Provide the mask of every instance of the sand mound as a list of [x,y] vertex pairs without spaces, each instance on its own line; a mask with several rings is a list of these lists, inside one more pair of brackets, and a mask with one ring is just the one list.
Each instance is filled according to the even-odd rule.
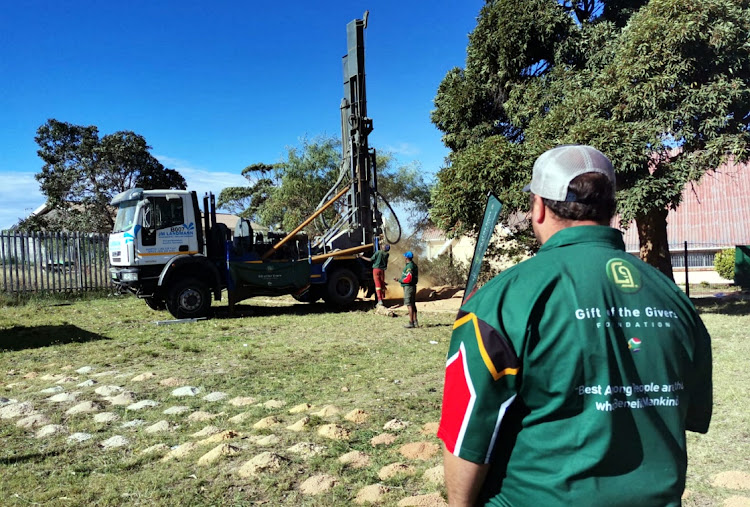
[[739,471],[728,471],[717,474],[714,478],[712,482],[714,486],[735,490],[750,490],[750,473]]
[[248,437],[248,441],[253,444],[263,447],[274,446],[280,442],[280,438],[274,434],[269,435],[256,435]]
[[198,394],[200,390],[198,388],[190,386],[184,386],[173,390],[171,394],[176,397],[194,396]]
[[107,385],[105,386],[101,386],[95,389],[94,392],[99,395],[105,397],[110,397],[115,396],[125,390],[119,386]]
[[242,407],[254,404],[258,401],[254,397],[244,397],[238,396],[228,401],[228,403],[234,406],[238,407]]
[[290,409],[289,408],[289,413],[294,414],[304,412],[310,410],[313,406],[312,404],[308,403],[304,403],[296,405],[295,406]]
[[360,424],[366,422],[369,418],[369,414],[363,410],[359,409],[355,409],[347,413],[344,417],[345,419],[355,423]]
[[17,427],[30,430],[33,429],[40,428],[50,423],[49,418],[44,414],[40,413],[36,413],[25,417],[17,421],[16,424]]
[[404,429],[409,426],[410,423],[396,418],[389,421],[384,425],[383,429],[387,431],[399,431]]
[[47,398],[47,401],[51,403],[67,403],[75,401],[81,393],[79,392],[72,392],[68,393],[60,393],[53,396]]
[[272,472],[280,469],[288,460],[277,454],[269,452],[263,452],[245,463],[239,468],[237,472],[240,477],[245,478],[252,477],[264,472]]
[[436,437],[437,432],[439,427],[439,422],[429,422],[425,423],[420,431],[421,435],[428,436]]
[[25,416],[32,415],[35,411],[33,405],[29,402],[23,402],[19,403],[11,403],[0,407],[0,419],[10,419]]
[[352,468],[363,468],[369,466],[370,462],[370,459],[368,455],[360,451],[351,451],[339,457],[338,460],[339,462]]
[[200,447],[197,443],[193,442],[187,442],[174,448],[168,453],[163,457],[161,461],[164,462],[174,459],[180,460],[185,457]]
[[397,505],[400,507],[445,507],[449,506],[439,493],[432,493],[430,494],[413,496],[411,497],[407,497],[399,501]]
[[335,424],[322,425],[318,430],[318,434],[324,437],[335,440],[349,440],[351,436],[351,432],[347,429],[339,425]]
[[354,503],[359,504],[365,504],[369,503],[378,504],[382,502],[385,495],[390,491],[389,488],[381,484],[374,484],[363,487],[359,490],[354,500]]
[[39,429],[35,435],[35,438],[45,438],[61,434],[67,433],[67,428],[61,425],[54,424],[46,425]]
[[222,442],[222,441],[229,440],[240,437],[242,435],[236,431],[230,430],[226,430],[213,434],[202,440],[198,441],[198,445],[204,445]]
[[725,499],[721,505],[724,507],[750,507],[750,498],[742,496],[732,496]]
[[430,442],[415,442],[406,444],[400,447],[399,452],[400,454],[409,459],[427,460],[433,457],[439,452],[440,448],[438,444]]
[[384,433],[371,438],[370,442],[373,447],[381,445],[389,445],[393,443],[397,439],[396,435],[389,433]]
[[81,443],[85,441],[89,440],[94,437],[92,434],[83,432],[78,432],[70,435],[67,439],[70,442],[77,443]]
[[186,406],[173,406],[168,408],[163,411],[163,414],[168,415],[179,415],[186,412],[190,410],[190,407]]
[[76,405],[69,409],[64,413],[67,415],[72,415],[84,413],[88,413],[97,412],[104,408],[102,405],[96,402],[90,401],[85,401]]
[[127,406],[126,410],[135,411],[158,406],[159,404],[158,402],[151,400],[143,400],[138,402],[131,404]]
[[88,379],[88,380],[82,382],[78,384],[77,383],[77,387],[92,387],[98,383],[96,380],[92,379]]
[[432,468],[425,470],[423,477],[425,481],[438,485],[443,485],[445,481],[445,478],[443,465],[439,465]]
[[225,443],[221,444],[202,456],[197,463],[200,466],[206,466],[214,463],[223,457],[237,454],[241,452],[241,448]]
[[214,414],[207,412],[198,410],[192,413],[187,417],[188,420],[197,422],[208,421],[216,418],[225,414],[223,412]]
[[54,386],[52,387],[46,388],[39,391],[42,394],[53,394],[58,393],[64,391],[64,388],[61,386]]
[[76,373],[81,374],[87,374],[92,372],[94,368],[90,366],[83,366],[85,367],[81,367],[76,370],[75,369]]
[[159,381],[159,385],[166,387],[176,387],[184,383],[185,382],[180,379],[172,377],[170,377]]
[[340,409],[333,405],[326,405],[318,411],[311,414],[320,417],[328,417],[336,415],[340,413]]
[[137,399],[135,393],[130,391],[125,391],[113,397],[104,397],[108,402],[114,406],[127,406],[133,404]]
[[286,402],[278,400],[274,400],[272,399],[262,404],[262,406],[268,409],[276,409],[281,408],[286,405]]
[[156,373],[152,372],[145,372],[136,376],[131,379],[132,382],[140,382],[144,381],[149,380],[157,376]]
[[282,422],[278,417],[274,416],[270,416],[260,420],[253,424],[253,428],[258,429],[264,429],[274,427],[280,425]]
[[120,419],[120,417],[118,414],[110,412],[103,412],[93,416],[93,420],[98,423],[107,423],[114,422]]
[[380,469],[378,473],[378,477],[382,480],[387,480],[396,476],[403,475],[410,476],[416,473],[413,466],[402,463],[392,463],[394,464],[387,465]]
[[129,440],[122,436],[117,435],[103,441],[99,444],[103,449],[117,448],[129,445]]
[[247,411],[234,416],[228,419],[229,422],[236,424],[241,423],[248,419],[249,418],[253,417],[252,413],[249,411]]
[[211,402],[215,402],[223,400],[229,396],[226,393],[217,391],[218,392],[214,392],[210,393],[202,398],[204,401]]
[[305,495],[316,495],[327,491],[334,487],[338,483],[338,479],[333,476],[326,474],[321,474],[309,478],[300,485],[300,492]]
[[199,431],[192,434],[191,437],[207,437],[215,434],[221,432],[221,428],[214,426],[210,425],[205,427]]
[[143,454],[150,454],[165,453],[169,451],[170,447],[164,443],[160,443],[154,445],[147,448],[142,451]]
[[291,431],[299,432],[303,431],[308,426],[310,422],[310,418],[306,416],[291,425],[285,428]]
[[143,430],[147,433],[156,433],[161,432],[170,431],[171,429],[169,422],[165,420],[162,420],[149,426]]
[[294,445],[288,448],[287,451],[294,454],[298,455],[304,458],[312,457],[320,454],[324,452],[326,448],[323,446],[316,445],[310,442],[302,442]]

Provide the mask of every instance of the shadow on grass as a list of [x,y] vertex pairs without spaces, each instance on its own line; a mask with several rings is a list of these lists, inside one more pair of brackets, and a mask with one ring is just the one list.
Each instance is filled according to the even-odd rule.
[[374,306],[373,301],[357,301],[345,308],[337,308],[320,302],[316,303],[300,303],[288,305],[270,306],[261,305],[239,304],[235,304],[234,314],[231,314],[228,307],[216,307],[213,311],[213,319],[227,319],[249,317],[280,316],[285,315],[302,315],[325,314],[347,313],[356,312],[367,312],[372,310]]
[[55,457],[61,454],[61,451],[57,450],[53,450],[45,452],[36,452],[19,455],[14,455],[6,457],[0,457],[0,465],[10,465],[21,464],[30,462],[35,463],[39,463],[44,461],[49,458]]
[[0,330],[0,351],[16,351],[72,343],[83,343],[98,340],[107,340],[107,337],[86,331],[70,324],[63,324],[54,326],[50,325],[29,327],[25,326],[15,326],[11,328]]
[[750,297],[746,294],[741,294],[737,295],[729,295],[721,298],[713,297],[699,298],[691,299],[700,313],[710,313],[726,315],[745,315],[750,314]]

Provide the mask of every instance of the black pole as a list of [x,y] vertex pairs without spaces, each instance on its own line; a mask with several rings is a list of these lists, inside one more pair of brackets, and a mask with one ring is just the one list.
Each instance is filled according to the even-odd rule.
[[684,243],[684,259],[685,273],[685,277],[686,293],[687,297],[690,297],[689,281],[688,276],[688,244],[686,240]]

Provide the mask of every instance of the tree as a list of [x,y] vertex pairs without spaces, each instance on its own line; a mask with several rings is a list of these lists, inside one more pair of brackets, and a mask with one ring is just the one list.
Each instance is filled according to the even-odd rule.
[[48,206],[56,211],[55,218],[32,217],[19,225],[23,229],[71,230],[93,232],[109,232],[114,224],[110,201],[117,194],[130,188],[139,187],[146,189],[163,188],[186,189],[186,181],[176,170],[166,168],[149,153],[150,148],[143,137],[130,131],[121,131],[100,137],[96,126],[80,126],[51,119],[38,128],[35,140],[40,148],[37,153],[44,162],[41,171],[35,175],[46,198]]
[[[292,230],[315,211],[328,191],[334,186],[340,175],[341,165],[340,141],[332,137],[319,137],[311,140],[304,138],[300,146],[288,148],[286,160],[275,164],[260,163],[251,165],[242,170],[242,174],[249,182],[249,186],[224,188],[221,192],[218,201],[219,206],[265,225],[278,226],[287,231]],[[426,219],[429,200],[429,188],[422,177],[417,164],[394,167],[393,156],[389,154],[378,154],[376,158],[379,192],[391,205],[400,205],[409,211],[413,224]],[[321,234],[325,228],[321,221],[315,221],[308,228],[314,234]],[[328,223],[335,219],[337,211],[335,206],[324,214]],[[345,182],[348,175],[342,175]]]
[[[464,210],[482,205],[483,197],[472,188],[492,180],[508,194],[503,213],[510,214],[526,206],[524,199],[512,197],[529,178],[533,160],[547,148],[564,143],[591,143],[612,158],[617,170],[619,211],[625,225],[634,218],[641,243],[641,257],[671,276],[666,229],[667,212],[678,205],[684,188],[731,157],[740,162],[747,159],[750,142],[750,9],[748,0],[710,0],[695,3],[684,0],[557,2],[553,0],[536,0],[522,3],[500,0],[487,3],[471,36],[461,96],[454,94],[456,70],[449,72],[438,91],[433,121],[445,134],[446,145],[452,148],[449,166],[440,171],[434,200],[439,222],[445,228],[476,229],[476,215]],[[475,175],[470,168],[489,151],[501,146],[505,157],[488,175]],[[460,102],[467,89],[478,89],[471,96],[493,97],[491,103],[481,103],[483,110],[495,112],[479,121],[470,113],[480,106]],[[450,182],[457,174],[468,189],[462,199],[456,199]],[[502,132],[484,132],[478,125],[502,125]]]

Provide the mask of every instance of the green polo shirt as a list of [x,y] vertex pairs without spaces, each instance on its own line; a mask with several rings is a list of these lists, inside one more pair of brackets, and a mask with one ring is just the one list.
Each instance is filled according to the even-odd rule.
[[448,355],[442,416],[438,435],[451,453],[472,462],[493,464],[485,484],[484,499],[495,505],[680,505],[687,465],[685,430],[707,432],[712,408],[711,357],[710,339],[691,302],[669,278],[625,251],[620,231],[605,226],[580,226],[563,229],[551,237],[534,257],[507,270],[486,284],[461,308],[454,329]]
[[381,250],[377,250],[371,257],[372,263],[372,269],[387,269],[389,253]]
[[[402,286],[412,286],[416,287],[418,280],[418,267],[412,260],[406,263],[399,281]],[[411,280],[406,284],[404,281],[409,273],[412,275]]]

